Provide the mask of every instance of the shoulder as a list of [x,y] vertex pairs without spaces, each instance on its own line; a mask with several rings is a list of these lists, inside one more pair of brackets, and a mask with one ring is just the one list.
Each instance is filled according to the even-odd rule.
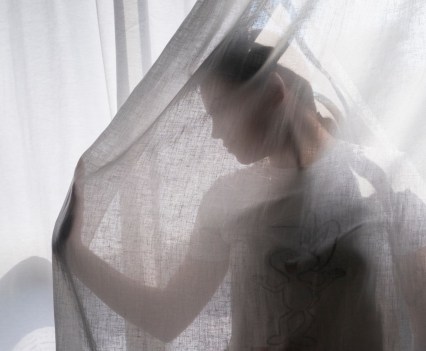
[[353,172],[368,175],[373,177],[384,178],[391,180],[400,171],[408,168],[408,163],[406,158],[403,153],[389,147],[370,146],[360,145],[350,143],[341,141],[338,145],[339,158],[345,161]]
[[[409,190],[420,195],[425,193],[425,185],[422,177],[410,159],[407,154],[391,148],[367,147],[362,147],[362,153],[363,157],[371,164],[371,163],[382,170],[391,186],[394,192],[401,192]],[[426,198],[423,194],[421,197]]]
[[241,192],[243,187],[242,183],[238,181],[242,176],[243,178],[246,170],[238,170],[228,174],[223,175],[216,179],[210,187],[204,194],[201,201],[198,213],[198,221],[207,226],[210,224],[225,223],[225,216],[236,206],[235,202],[241,197]]
[[381,194],[402,191],[408,188],[422,188],[419,176],[414,167],[403,153],[389,147],[369,146],[359,145],[339,140],[334,143],[326,152],[323,158],[314,169],[313,178],[317,182],[324,178],[323,183],[332,187],[340,189],[349,189],[351,184],[360,189],[371,189],[366,193],[376,192]]

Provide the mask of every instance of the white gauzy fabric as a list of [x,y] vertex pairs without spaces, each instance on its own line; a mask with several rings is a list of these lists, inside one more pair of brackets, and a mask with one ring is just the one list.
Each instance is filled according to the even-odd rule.
[[0,213],[0,316],[0,349],[6,351],[54,347],[54,327],[51,260],[51,232],[73,173],[73,165],[82,153],[107,125],[112,120],[105,92],[105,79],[100,52],[96,13],[96,8],[92,2],[78,1],[71,2],[17,1],[0,1],[0,118],[3,126],[0,132],[0,184],[1,188]]
[[[157,1],[138,1],[147,8],[140,7],[139,17],[147,18],[143,27],[150,39],[139,37],[126,47],[132,30],[139,29],[134,22],[131,29],[124,26],[132,15],[115,24],[114,0],[87,1],[83,0],[46,2],[42,0],[0,1],[0,105],[2,128],[0,132],[0,183],[2,196],[0,202],[0,237],[2,241],[0,259],[0,351],[53,348],[55,339],[53,308],[51,256],[51,232],[73,174],[73,168],[81,154],[105,128],[117,111],[117,94],[124,100],[152,63],[145,61],[144,70],[139,69],[142,65],[135,53],[142,45],[145,52],[149,50],[154,61],[182,22],[194,1],[186,0],[160,2],[164,6],[172,2],[173,12],[169,13],[162,11]],[[122,82],[125,63],[123,57],[131,57],[132,74],[136,81],[127,87],[117,87],[117,79]],[[151,43],[156,43],[150,51]]]
[[[56,337],[59,350],[172,350],[287,351],[424,350],[426,346],[426,192],[422,174],[420,125],[416,119],[422,112],[422,93],[416,90],[425,82],[424,37],[426,28],[421,22],[426,6],[419,1],[378,1],[373,4],[326,1],[199,1],[154,65],[120,109],[111,124],[80,159],[53,238]],[[405,34],[396,36],[395,26]]]

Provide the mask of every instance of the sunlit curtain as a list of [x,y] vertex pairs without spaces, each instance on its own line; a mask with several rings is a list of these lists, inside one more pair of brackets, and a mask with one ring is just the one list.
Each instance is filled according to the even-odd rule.
[[[227,350],[231,351],[326,350],[425,350],[426,304],[426,210],[424,117],[426,70],[426,4],[419,0],[341,1],[267,0],[205,1],[198,1],[149,72],[128,96],[138,79],[145,71],[150,54],[142,50],[134,56],[141,66],[124,55],[117,85],[117,105],[121,107],[105,131],[80,157],[52,237],[57,344],[65,350]],[[115,24],[126,18],[126,5],[115,3]],[[134,38],[148,35],[133,29],[126,38],[129,48]],[[144,25],[145,17],[133,14],[132,21]]]
[[111,120],[138,82],[149,69],[192,7],[193,1],[136,1],[131,0],[103,1],[7,1],[0,2],[0,106],[2,126],[0,134],[1,164],[0,236],[1,240],[0,275],[0,350],[50,350],[54,348],[53,296],[51,270],[51,234],[78,159],[82,152],[89,147]]

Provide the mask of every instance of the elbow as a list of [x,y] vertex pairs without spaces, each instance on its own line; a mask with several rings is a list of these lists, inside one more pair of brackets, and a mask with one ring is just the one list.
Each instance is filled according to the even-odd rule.
[[146,325],[138,325],[138,327],[142,330],[146,331],[148,333],[152,336],[164,343],[169,343],[175,340],[186,328],[178,328],[174,325],[170,325],[166,322],[159,326],[153,328],[149,328],[148,329]]
[[[138,311],[143,313],[138,313],[137,316],[133,315],[134,319],[133,319],[131,314],[123,317],[140,329],[146,332],[157,339],[165,343],[169,343],[173,341],[184,332],[194,319],[195,318],[189,318],[186,314],[171,308],[167,308],[163,303],[152,304],[153,310]],[[149,318],[145,317],[149,316]]]
[[[133,303],[125,305],[130,308],[121,316],[125,319],[164,343],[170,343],[185,331],[197,316],[199,312],[199,308],[195,308],[196,304],[190,303],[188,298],[182,298],[182,295],[178,293],[173,289],[162,289],[143,287],[143,290],[140,287],[135,289]],[[135,307],[139,304],[139,308]]]
[[153,335],[165,343],[169,343],[173,341],[183,333],[189,326],[194,319],[185,319],[172,317],[169,313],[168,316],[163,316],[166,318],[162,318],[162,322],[156,329],[158,335]]
[[173,341],[183,333],[192,323],[197,315],[191,315],[189,316],[184,313],[179,313],[178,316],[180,317],[173,317],[169,314],[168,316],[164,316],[162,325],[157,330],[159,331],[158,336],[152,335],[158,338],[165,343],[169,343]]
[[166,343],[170,343],[180,336],[193,322],[197,315],[188,311],[185,312],[181,310],[174,310],[173,312],[169,309],[164,309],[164,311],[169,311],[169,313],[162,314],[161,322],[155,330],[159,331],[157,338]]
[[165,343],[169,343],[176,339],[183,331],[184,330],[179,330],[181,331],[169,331],[161,336],[160,340]]

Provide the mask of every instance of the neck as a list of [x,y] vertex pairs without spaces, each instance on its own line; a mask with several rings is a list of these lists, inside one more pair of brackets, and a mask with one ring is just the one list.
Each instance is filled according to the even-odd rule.
[[284,146],[280,145],[278,152],[273,153],[269,158],[272,166],[280,168],[296,168],[303,169],[309,166],[319,158],[327,145],[335,140],[319,121],[316,112],[308,111],[294,119],[299,123],[292,123],[292,127],[289,131]]

